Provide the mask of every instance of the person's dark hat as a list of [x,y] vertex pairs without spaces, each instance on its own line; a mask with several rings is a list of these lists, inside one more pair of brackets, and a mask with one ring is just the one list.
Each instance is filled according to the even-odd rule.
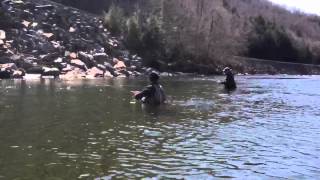
[[227,72],[232,71],[232,69],[228,67],[225,67],[223,70],[223,72]]
[[228,67],[226,67],[223,69],[223,73],[227,75],[228,74],[232,74],[232,69]]
[[152,72],[149,74],[149,78],[151,82],[157,82],[159,80],[160,76],[159,77],[158,73],[154,72]]

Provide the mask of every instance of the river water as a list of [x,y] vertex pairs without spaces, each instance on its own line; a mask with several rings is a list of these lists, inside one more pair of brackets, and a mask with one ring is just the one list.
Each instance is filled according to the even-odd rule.
[[239,89],[229,94],[216,82],[224,77],[184,77],[166,78],[161,81],[168,96],[168,104],[158,108],[145,107],[133,101],[129,91],[140,89],[148,83],[143,79],[85,80],[74,81],[48,80],[0,80],[0,179],[30,180],[47,179],[53,180],[88,179],[100,180],[115,179],[225,179],[229,178],[240,179],[317,179],[320,175],[320,82],[320,76],[241,76],[237,78]]

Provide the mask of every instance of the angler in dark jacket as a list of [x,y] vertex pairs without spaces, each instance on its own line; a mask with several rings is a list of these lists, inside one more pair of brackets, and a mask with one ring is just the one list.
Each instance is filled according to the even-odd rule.
[[229,67],[225,67],[223,71],[226,76],[226,80],[223,82],[221,83],[224,84],[226,90],[235,90],[237,88],[236,83],[234,79],[234,74],[232,73],[232,69],[229,68]]
[[146,87],[145,87],[143,91],[132,91],[136,100],[139,100],[146,104],[155,105],[159,105],[164,103],[166,99],[166,97],[164,91],[162,87],[158,82],[159,78],[159,74],[153,72],[149,75],[149,79],[151,83],[152,84]]

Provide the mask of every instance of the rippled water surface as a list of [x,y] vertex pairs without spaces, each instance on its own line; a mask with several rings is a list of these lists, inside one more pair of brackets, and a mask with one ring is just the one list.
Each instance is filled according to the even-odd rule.
[[218,179],[222,178],[249,179],[317,179],[320,175],[320,76],[247,76],[237,78],[239,89],[232,93],[226,93],[217,82],[224,77],[214,77],[210,78],[194,77],[167,78],[162,81],[168,96],[168,105],[158,108],[143,107],[138,103],[134,103],[129,91],[140,89],[148,83],[143,79],[89,80],[84,81],[34,80],[17,81],[11,80],[0,80],[0,179],[32,180],[49,179],[55,180],[86,179],[104,180],[111,179],[138,179],[142,178],[167,179]]

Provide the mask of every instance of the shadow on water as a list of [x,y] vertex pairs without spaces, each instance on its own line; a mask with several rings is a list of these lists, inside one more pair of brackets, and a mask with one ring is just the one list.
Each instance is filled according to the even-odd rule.
[[138,103],[132,104],[130,91],[143,88],[148,82],[143,79],[122,79],[67,81],[55,80],[10,80],[0,81],[0,134],[2,142],[0,146],[0,179],[109,179],[113,178],[124,179],[139,179],[147,177],[161,179],[201,179],[232,178],[245,179],[249,177],[255,179],[315,179],[320,173],[318,169],[320,148],[320,144],[317,140],[320,136],[320,124],[318,120],[320,95],[319,77],[306,77],[302,79],[291,77],[282,78],[266,77],[237,77],[238,89],[231,93],[226,92],[218,83],[223,77],[179,77],[165,79],[161,83],[164,87],[169,99],[167,105],[158,107],[145,107]]

